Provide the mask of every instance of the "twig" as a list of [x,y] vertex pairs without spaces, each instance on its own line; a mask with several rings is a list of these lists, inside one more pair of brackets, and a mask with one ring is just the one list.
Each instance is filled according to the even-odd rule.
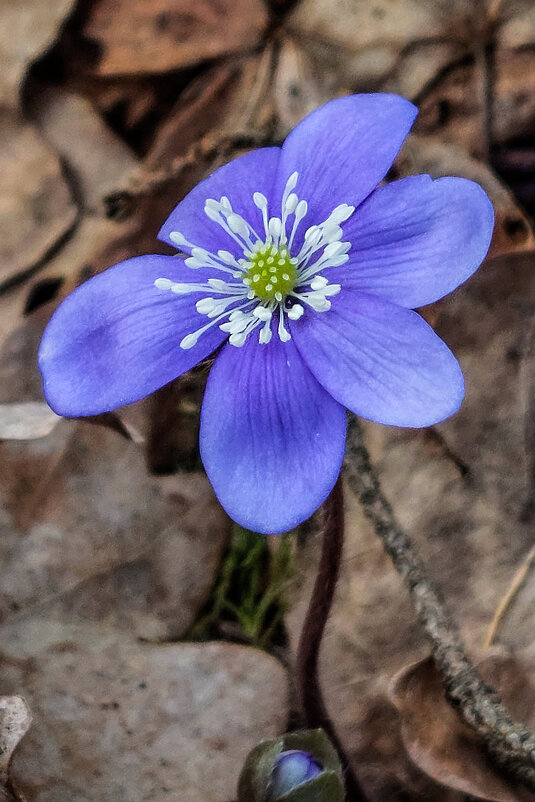
[[313,728],[320,727],[324,730],[339,754],[343,766],[346,792],[348,802],[366,802],[366,798],[328,714],[320,686],[318,666],[320,647],[325,626],[331,607],[341,562],[344,533],[344,515],[342,482],[340,476],[324,507],[325,518],[324,523],[322,549],[316,578],[301,634],[296,661],[296,681],[298,695],[306,726]]
[[425,566],[407,535],[396,522],[391,506],[383,495],[363,441],[360,423],[351,415],[346,452],[346,474],[349,485],[359,497],[366,515],[372,522],[397,571],[407,586],[419,619],[431,643],[433,657],[445,685],[446,695],[463,720],[481,736],[487,749],[501,766],[530,789],[535,792],[535,738],[524,726],[513,721],[494,690],[486,685],[468,658],[445,604],[427,576]]
[[277,144],[270,132],[244,132],[232,133],[224,133],[215,138],[207,136],[196,142],[183,154],[177,156],[162,168],[149,169],[145,167],[142,171],[131,178],[128,185],[110,192],[104,199],[107,216],[120,221],[125,220],[133,214],[136,200],[152,194],[169,181],[177,179],[187,168],[213,160],[217,156],[228,158],[238,150]]
[[488,649],[494,642],[503,619],[507,613],[515,598],[522,587],[528,575],[535,566],[535,545],[530,550],[517,570],[509,587],[505,594],[500,601],[497,607],[486,636],[483,646]]

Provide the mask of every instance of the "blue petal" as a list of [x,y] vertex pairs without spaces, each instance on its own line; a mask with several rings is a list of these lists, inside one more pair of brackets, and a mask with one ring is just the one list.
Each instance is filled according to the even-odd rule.
[[429,426],[453,414],[460,406],[464,392],[464,382],[460,366],[447,347],[417,313],[376,297],[352,291],[343,291],[332,299],[332,308],[327,312],[306,314],[298,321],[291,324],[291,331],[301,355],[316,378],[334,398],[360,416],[384,424],[411,427]]
[[196,311],[195,304],[200,294],[176,295],[169,291],[158,290],[154,285],[155,278],[163,277],[178,281],[194,281],[201,271],[190,271],[177,257],[149,255],[127,260],[92,278],[69,295],[57,309],[46,328],[39,350],[39,364],[43,379],[43,390],[48,403],[58,414],[71,417],[97,414],[133,402],[151,393],[189,369],[213,351],[227,337],[216,325],[201,336],[197,345],[189,350],[180,349],[179,343],[185,335],[205,325],[208,319]]
[[259,235],[263,235],[262,216],[253,201],[253,194],[258,191],[270,197],[280,155],[280,148],[273,147],[255,150],[235,159],[218,169],[211,175],[196,186],[174,209],[158,233],[159,239],[176,247],[170,237],[172,231],[179,231],[193,244],[215,253],[219,249],[228,250],[234,254],[242,255],[234,241],[218,224],[207,217],[204,211],[204,206],[207,199],[214,199],[219,201],[222,196],[228,197],[235,212],[245,218],[257,231]]
[[289,134],[283,146],[278,169],[278,198],[290,174],[298,170],[299,177],[295,192],[308,203],[309,213],[306,218],[307,225],[319,223],[328,216],[335,206],[344,203],[356,206],[367,197],[387,173],[411,127],[417,113],[416,106],[398,95],[381,94],[358,94],[331,101],[310,114]]
[[356,211],[344,228],[344,237],[354,244],[347,264],[330,272],[329,279],[345,287],[379,295],[400,305],[413,308],[433,302],[452,291],[475,271],[485,257],[491,240],[494,220],[493,208],[487,196],[478,184],[462,178],[441,178],[433,181],[429,176],[422,175],[403,179],[377,189]]
[[344,452],[346,424],[345,411],[318,383],[305,365],[292,341],[283,344],[275,335],[269,345],[259,345],[254,332],[240,349],[228,344],[221,350],[209,376],[202,407],[200,437],[201,456],[208,476],[221,503],[231,517],[244,527],[266,534],[278,533],[289,530],[307,518],[327,497],[339,474]]

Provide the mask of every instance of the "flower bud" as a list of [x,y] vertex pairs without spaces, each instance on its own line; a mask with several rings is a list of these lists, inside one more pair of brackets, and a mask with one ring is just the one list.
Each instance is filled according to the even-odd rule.
[[274,764],[269,789],[269,797],[275,799],[291,791],[295,788],[315,778],[323,769],[322,765],[308,752],[300,750],[288,750],[280,753],[277,757]]
[[343,802],[344,796],[341,767],[336,752],[321,729],[288,733],[278,738],[258,744],[248,756],[239,779],[238,790],[238,802]]

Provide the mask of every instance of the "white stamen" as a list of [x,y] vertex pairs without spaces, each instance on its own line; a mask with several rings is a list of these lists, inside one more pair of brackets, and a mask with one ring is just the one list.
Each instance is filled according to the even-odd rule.
[[154,281],[155,287],[161,290],[170,290],[173,284],[172,280],[165,278],[159,278]]
[[285,327],[284,324],[284,311],[282,306],[279,306],[279,313],[278,336],[282,342],[286,342],[291,339],[291,335]]
[[287,316],[292,320],[297,320],[301,318],[304,313],[304,308],[300,303],[295,303],[287,312]]
[[[248,220],[233,210],[229,197],[206,199],[204,209],[206,216],[222,228],[240,249],[241,256],[223,249],[214,253],[191,243],[179,232],[170,232],[169,238],[178,248],[187,248],[189,253],[185,261],[187,267],[221,271],[231,275],[220,279],[213,277],[205,279],[205,283],[177,282],[165,277],[155,279],[154,287],[177,294],[200,293],[195,305],[198,313],[210,319],[206,325],[184,337],[180,344],[183,349],[192,348],[206,330],[217,324],[221,330],[229,334],[229,342],[236,347],[243,346],[250,334],[259,327],[258,342],[264,346],[272,340],[274,330],[273,315],[278,312],[276,331],[281,343],[292,339],[285,320],[298,321],[305,313],[306,307],[318,312],[327,312],[331,307],[330,299],[341,291],[341,284],[331,283],[320,271],[346,264],[352,243],[342,241],[342,225],[353,213],[356,207],[343,203],[335,207],[324,221],[309,226],[300,239],[302,244],[298,253],[291,254],[299,227],[308,213],[308,204],[294,192],[298,182],[298,172],[293,172],[286,182],[282,195],[279,216],[270,209],[267,197],[261,191],[253,194],[253,203],[261,211],[264,234],[261,239]],[[287,289],[292,275],[299,290]],[[287,223],[293,215],[290,233],[287,238]]]
[[193,247],[184,236],[180,232],[176,231],[171,231],[169,234],[169,238],[176,246],[180,248],[184,246],[189,247]]
[[282,227],[281,219],[274,217],[269,220],[268,229],[270,235],[273,239],[278,246],[281,233]]
[[259,338],[259,344],[268,344],[272,338],[272,332],[271,328],[270,321],[267,321],[264,325],[260,331]]
[[260,320],[267,321],[271,320],[272,315],[272,311],[269,309],[260,305],[253,310],[252,314]]

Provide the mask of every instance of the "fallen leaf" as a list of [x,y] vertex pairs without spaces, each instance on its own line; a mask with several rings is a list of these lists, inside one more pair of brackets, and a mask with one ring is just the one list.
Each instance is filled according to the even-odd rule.
[[12,762],[12,777],[18,788],[34,802],[72,798],[113,802],[161,802],[174,798],[187,802],[226,802],[235,796],[239,772],[248,752],[261,738],[278,736],[286,727],[288,690],[286,672],[277,660],[255,649],[227,643],[180,644],[172,643],[157,645],[138,642],[131,634],[114,632],[110,627],[74,624],[37,617],[2,630],[2,646],[12,663],[3,665],[4,682],[24,688],[35,715],[35,725],[17,751]]
[[84,212],[103,214],[102,202],[105,195],[118,186],[137,165],[138,160],[122,140],[109,129],[90,102],[82,96],[58,88],[34,87],[33,99],[30,109],[30,114],[46,140],[69,166],[69,173],[77,188],[77,197],[83,200]]
[[[486,751],[481,738],[460,719],[458,715],[445,699],[443,683],[430,657],[405,668],[393,678],[390,691],[392,699],[401,717],[403,742],[411,759],[425,772],[439,783],[467,794],[491,802],[515,802],[531,798],[504,777]],[[525,679],[518,671],[518,665],[514,665],[508,679],[514,678],[517,682]],[[528,701],[529,691],[524,697]]]
[[0,171],[2,175],[2,184],[0,190],[0,227],[2,234],[0,249],[0,286],[17,279],[40,265],[42,261],[72,228],[77,216],[77,211],[62,173],[58,158],[39,137],[33,126],[21,121],[9,113],[0,113]]
[[267,24],[267,11],[261,0],[219,0],[218,4],[210,0],[151,0],[118,0],[112,4],[104,0],[98,0],[92,7],[83,29],[84,37],[94,40],[101,46],[102,53],[95,70],[100,76],[160,73],[185,67],[213,58],[253,49],[259,42]]

